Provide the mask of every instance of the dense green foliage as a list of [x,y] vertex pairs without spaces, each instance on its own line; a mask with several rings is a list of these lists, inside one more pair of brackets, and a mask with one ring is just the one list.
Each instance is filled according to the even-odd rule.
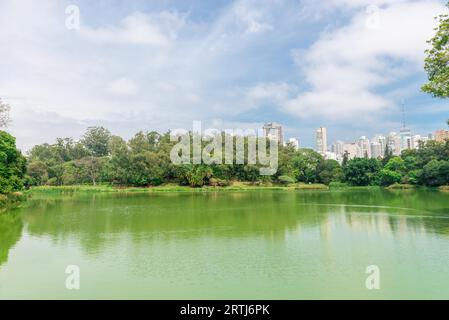
[[26,160],[16,148],[15,138],[9,134],[3,131],[0,131],[0,194],[7,194],[12,192],[21,190],[23,187],[23,180],[26,168]]
[[[45,144],[36,146],[30,151],[28,161],[26,183],[32,186],[44,185],[109,184],[121,186],[134,186],[138,187],[155,186],[168,182],[191,187],[214,186],[227,186],[233,181],[241,181],[256,184],[269,183],[287,185],[294,183],[317,184],[333,184],[344,183],[348,185],[361,186],[376,185],[387,186],[398,183],[428,186],[432,187],[449,184],[449,142],[439,143],[432,141],[416,150],[405,150],[400,157],[389,156],[383,160],[362,158],[346,159],[342,166],[336,160],[326,160],[318,153],[310,149],[296,149],[291,145],[279,146],[278,169],[274,176],[263,176],[258,172],[261,165],[237,164],[235,160],[233,164],[190,164],[174,165],[170,159],[170,151],[177,142],[171,142],[169,134],[160,134],[156,132],[140,132],[128,141],[112,135],[104,128],[88,128],[87,132],[79,142],[69,138],[57,140],[55,144]],[[245,138],[245,151],[248,147],[248,142]]]
[[[449,14],[442,14],[435,18],[439,20],[438,28],[437,26],[435,36],[428,41],[430,48],[425,51],[426,55],[424,63],[424,67],[428,77],[428,82],[421,87],[423,91],[430,94],[435,97],[442,98],[449,98]],[[449,118],[446,123],[449,125]],[[449,8],[449,1],[447,5]]]
[[[64,185],[104,183],[123,186],[135,186],[140,187],[155,186],[168,182],[194,187],[200,187],[205,185],[220,186],[229,185],[230,181],[246,181],[254,184],[267,183],[277,183],[286,184],[298,182],[311,183],[327,183],[341,180],[343,171],[336,161],[324,160],[322,156],[310,149],[297,150],[291,145],[279,146],[279,171],[273,176],[260,176],[259,168],[266,166],[250,164],[237,164],[235,158],[233,164],[192,164],[174,165],[170,159],[170,152],[176,143],[171,141],[169,133],[161,134],[154,132],[140,132],[128,141],[116,136],[111,135],[107,129],[94,127],[89,129],[79,142],[69,138],[57,139],[56,144],[45,144],[36,146],[29,152],[28,165],[27,184],[31,186],[48,185]],[[248,139],[244,139],[244,149],[248,151]],[[234,154],[236,144],[234,136]],[[202,149],[207,144],[203,141]]]
[[449,21],[449,17],[447,14],[443,14],[438,17],[439,21],[439,25],[436,30],[436,33],[433,38],[428,41],[431,47],[426,52],[425,65],[425,69],[428,75],[428,82],[422,88],[423,91],[431,94],[436,97],[446,98],[449,97]]

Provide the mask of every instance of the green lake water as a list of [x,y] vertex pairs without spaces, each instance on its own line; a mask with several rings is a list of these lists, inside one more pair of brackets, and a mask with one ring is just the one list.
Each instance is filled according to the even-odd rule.
[[[111,193],[34,194],[27,206],[0,215],[0,299],[309,299],[449,299],[449,194],[429,191],[394,192],[385,190],[313,192],[275,191],[129,194]],[[66,268],[74,264],[80,269],[80,290],[66,289]],[[380,273],[380,289],[368,290],[366,286],[366,268],[371,265],[378,266]]]

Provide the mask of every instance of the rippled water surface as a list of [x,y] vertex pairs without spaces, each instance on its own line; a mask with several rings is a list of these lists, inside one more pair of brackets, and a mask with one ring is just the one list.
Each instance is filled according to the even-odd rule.
[[[68,298],[190,299],[319,299],[351,298],[360,299],[439,298],[449,299],[449,194],[426,191],[396,192],[378,191],[294,192],[275,191],[241,192],[143,194],[35,194],[26,207],[0,215],[0,299]],[[66,290],[67,265],[80,266],[81,290]],[[377,265],[380,271],[380,290],[368,290],[365,285],[366,267]]]

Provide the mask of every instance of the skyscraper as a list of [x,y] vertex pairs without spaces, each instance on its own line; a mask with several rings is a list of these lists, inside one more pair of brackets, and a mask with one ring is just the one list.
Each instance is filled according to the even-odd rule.
[[411,132],[408,128],[404,127],[400,130],[400,146],[402,152],[402,150],[411,149],[412,147],[412,137]]
[[369,138],[368,140],[365,136],[361,136],[358,142],[358,145],[360,149],[360,157],[364,157],[368,158],[371,157],[371,148]]
[[282,144],[284,143],[282,126],[279,124],[275,122],[268,122],[270,123],[266,123],[263,127],[264,136],[270,139],[271,140],[276,140],[280,143]]
[[401,139],[399,135],[395,132],[390,132],[387,138],[387,144],[389,151],[390,151],[394,154],[392,155],[400,155],[401,153]]
[[353,142],[354,143],[345,143],[343,146],[343,153],[348,153],[348,158],[351,159],[358,157],[362,157],[361,152],[359,145],[357,143]]
[[317,152],[321,154],[323,156],[325,156],[327,151],[327,129],[323,127],[321,127],[316,130],[316,148]]
[[339,140],[337,140],[332,146],[332,152],[336,153],[338,155],[343,155],[344,151],[344,142]]
[[372,139],[371,144],[371,157],[374,158],[384,157],[386,147],[387,141],[386,137],[382,135],[377,135]]
[[375,158],[375,159],[383,157],[384,154],[382,152],[382,147],[380,143],[376,141],[372,141],[371,144],[371,158]]
[[415,149],[419,149],[421,145],[421,144],[425,145],[429,139],[428,138],[427,136],[422,136],[418,134],[413,136],[412,137],[412,148]]

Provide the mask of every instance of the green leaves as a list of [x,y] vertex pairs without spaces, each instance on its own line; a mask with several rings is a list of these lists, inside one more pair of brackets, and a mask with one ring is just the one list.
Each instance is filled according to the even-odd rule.
[[436,29],[436,33],[434,37],[427,42],[431,45],[431,48],[425,51],[426,55],[424,68],[428,75],[428,82],[421,87],[423,91],[432,95],[435,97],[445,98],[449,97],[449,22],[449,18],[447,14],[443,14],[436,18],[439,20],[439,25]]
[[0,193],[5,194],[15,191],[20,191],[23,187],[23,179],[25,171],[25,164],[26,160],[22,155],[16,148],[15,142],[15,138],[9,134],[3,131],[0,131]]

